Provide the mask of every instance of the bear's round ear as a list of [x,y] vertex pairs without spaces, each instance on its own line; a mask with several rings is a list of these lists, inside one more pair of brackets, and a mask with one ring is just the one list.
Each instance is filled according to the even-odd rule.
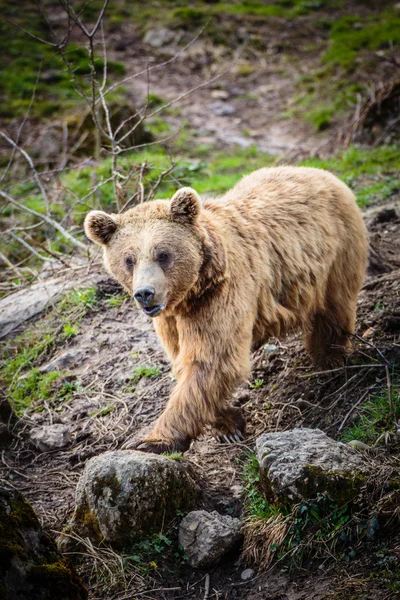
[[104,245],[108,243],[118,228],[118,215],[110,215],[102,211],[94,210],[89,212],[84,221],[84,227],[87,238],[100,245]]
[[174,221],[182,223],[191,224],[195,222],[200,212],[200,199],[196,191],[189,187],[184,187],[177,191],[171,199],[171,207],[170,205],[171,216]]

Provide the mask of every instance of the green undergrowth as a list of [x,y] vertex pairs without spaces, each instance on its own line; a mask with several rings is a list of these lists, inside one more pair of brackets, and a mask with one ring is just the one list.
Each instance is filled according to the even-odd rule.
[[376,203],[385,201],[400,191],[400,149],[398,145],[380,146],[373,148],[364,148],[356,146],[352,146],[342,153],[330,158],[322,159],[315,158],[302,161],[300,165],[325,169],[333,172],[355,191],[359,206],[363,208]]
[[157,366],[144,364],[145,365],[140,365],[134,369],[133,374],[133,380],[136,384],[141,378],[154,378],[160,375],[160,370]]
[[1,352],[0,383],[5,390],[8,398],[16,414],[20,416],[29,410],[43,410],[45,401],[54,406],[65,401],[79,389],[79,381],[62,371],[41,372],[39,368],[46,360],[50,360],[53,354],[62,347],[68,345],[72,338],[79,333],[80,321],[87,312],[94,309],[98,301],[96,288],[88,288],[84,290],[74,290],[70,292],[33,327],[26,329],[24,333],[8,341]]
[[341,438],[344,441],[358,440],[371,445],[385,442],[386,438],[394,435],[397,429],[396,423],[400,415],[400,385],[395,385],[392,389],[392,395],[394,415],[391,414],[388,391],[378,394],[372,394],[368,401],[362,404],[357,413],[357,418],[355,422],[344,429]]
[[[155,198],[170,198],[180,186],[192,186],[201,194],[219,195],[231,188],[247,173],[262,167],[271,166],[278,158],[261,152],[255,147],[232,149],[228,152],[216,150],[207,145],[197,146],[185,139],[173,152],[175,165],[171,172],[162,178],[154,193]],[[400,191],[400,151],[397,145],[368,148],[354,146],[330,158],[321,159],[317,158],[304,160],[300,164],[332,171],[355,191],[359,206],[363,208],[390,199]],[[117,212],[113,182],[107,181],[111,174],[112,164],[109,158],[90,165],[66,171],[60,176],[64,191],[62,204],[51,204],[52,215],[59,219],[67,212],[72,223],[76,228],[75,236],[85,241],[82,229],[83,218],[91,208],[100,208],[110,212]],[[118,168],[122,176],[127,176],[133,165],[146,165],[143,177],[143,183],[146,194],[154,186],[162,173],[169,169],[172,165],[169,151],[160,146],[152,146],[147,149],[131,153],[120,160]],[[69,243],[49,225],[44,224],[39,228],[33,229],[31,234],[40,244],[48,246],[51,251],[68,254],[71,250]],[[32,184],[17,184],[11,192],[18,199],[41,214],[46,210],[42,198]],[[19,242],[4,237],[0,245],[0,251],[14,261],[30,260],[29,265],[36,266],[37,260]],[[28,214],[24,214],[9,205],[3,211],[3,217],[31,226],[38,220]],[[136,182],[126,188],[126,197],[134,193]],[[110,298],[110,307],[123,302],[122,298]],[[88,194],[95,180],[99,186],[94,195]]]
[[[18,26],[22,27],[38,38],[53,41],[48,25],[35,3],[27,0],[17,5],[4,0],[0,0],[0,47],[2,58],[2,67],[0,71],[0,114],[2,118],[16,118],[24,116],[31,102],[32,96],[35,92],[35,99],[30,110],[30,117],[45,118],[57,115],[82,103],[82,99],[75,90],[73,77],[85,91],[90,93],[90,82],[88,76],[91,72],[88,50],[85,45],[79,45],[74,42],[69,43],[63,50],[65,60],[53,46],[46,44],[22,31]],[[107,74],[121,78],[125,72],[125,66],[122,62],[107,60]],[[101,55],[95,59],[95,72],[102,76],[104,61]],[[53,9],[61,10],[58,1],[46,2],[46,9],[51,16]],[[66,68],[65,59],[70,65],[70,71]],[[7,19],[11,19],[15,24],[10,23]]]
[[[342,122],[354,111],[357,98],[361,96],[366,98],[368,94],[365,76],[368,72],[368,87],[373,83],[380,83],[381,79],[387,81],[397,76],[395,68],[390,69],[391,58],[396,52],[400,43],[400,14],[392,8],[387,9],[383,7],[372,12],[339,15],[334,19],[323,19],[318,26],[329,31],[327,42],[319,45],[320,61],[314,69],[300,76],[297,84],[299,95],[291,101],[290,108],[281,116],[286,117],[301,116],[312,125],[316,131],[324,130],[333,124]],[[386,58],[385,71],[380,77],[383,58]]]
[[323,57],[323,63],[330,65],[339,65],[347,70],[354,69],[360,51],[375,51],[395,46],[400,44],[400,17],[398,11],[391,9],[363,17],[355,15],[347,15],[333,22],[330,31],[330,45]]

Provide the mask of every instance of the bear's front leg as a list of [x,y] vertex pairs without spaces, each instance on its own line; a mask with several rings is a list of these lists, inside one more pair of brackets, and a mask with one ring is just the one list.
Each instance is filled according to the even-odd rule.
[[192,440],[197,438],[204,430],[206,424],[214,428],[214,434],[220,433],[222,441],[240,441],[244,434],[244,421],[239,410],[228,406],[227,401],[242,376],[239,369],[235,369],[230,359],[213,363],[206,361],[192,361],[185,364],[180,370],[179,378],[165,410],[158,420],[153,430],[143,439],[135,443],[134,447],[139,450],[158,453],[179,451],[183,452],[188,449]]

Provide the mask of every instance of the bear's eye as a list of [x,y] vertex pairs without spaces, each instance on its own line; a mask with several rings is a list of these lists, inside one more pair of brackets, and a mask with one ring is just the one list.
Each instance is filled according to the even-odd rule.
[[130,255],[129,255],[125,257],[125,264],[126,266],[129,270],[133,269],[135,263],[134,258]]
[[167,251],[162,250],[157,253],[157,261],[161,264],[166,264],[169,260],[169,255]]

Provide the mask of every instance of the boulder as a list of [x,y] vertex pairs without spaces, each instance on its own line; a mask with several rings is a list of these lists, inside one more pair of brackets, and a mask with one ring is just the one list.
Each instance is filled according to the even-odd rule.
[[188,560],[192,567],[199,568],[205,568],[213,566],[221,560],[223,556],[237,547],[242,540],[241,524],[240,520],[229,516],[220,515],[218,512],[214,511],[210,513],[203,510],[198,510],[190,513],[181,521],[179,532],[179,541],[188,557]]
[[42,427],[38,427],[31,430],[30,437],[33,443],[40,451],[44,452],[63,448],[69,445],[71,441],[71,434],[70,429],[67,425],[59,424],[55,424],[51,425],[46,425]]
[[[68,529],[97,543],[103,540],[118,548],[122,547],[132,540],[139,539],[161,529],[176,516],[177,511],[189,511],[200,493],[190,465],[186,460],[175,460],[162,456],[134,451],[110,451],[93,458],[88,461],[77,487],[75,511]],[[60,540],[60,548],[66,548],[71,545],[67,535],[63,535]]]
[[276,504],[294,504],[304,500],[315,498],[318,493],[325,493],[342,504],[351,500],[357,495],[366,478],[365,460],[362,455],[350,446],[334,440],[318,429],[294,429],[289,431],[264,434],[256,440],[256,453],[260,468],[260,479],[262,490],[269,501]]
[[70,563],[58,552],[55,542],[51,536],[42,529],[33,509],[25,500],[21,494],[5,481],[0,480],[0,598],[24,600],[84,600],[88,599],[88,593]]

